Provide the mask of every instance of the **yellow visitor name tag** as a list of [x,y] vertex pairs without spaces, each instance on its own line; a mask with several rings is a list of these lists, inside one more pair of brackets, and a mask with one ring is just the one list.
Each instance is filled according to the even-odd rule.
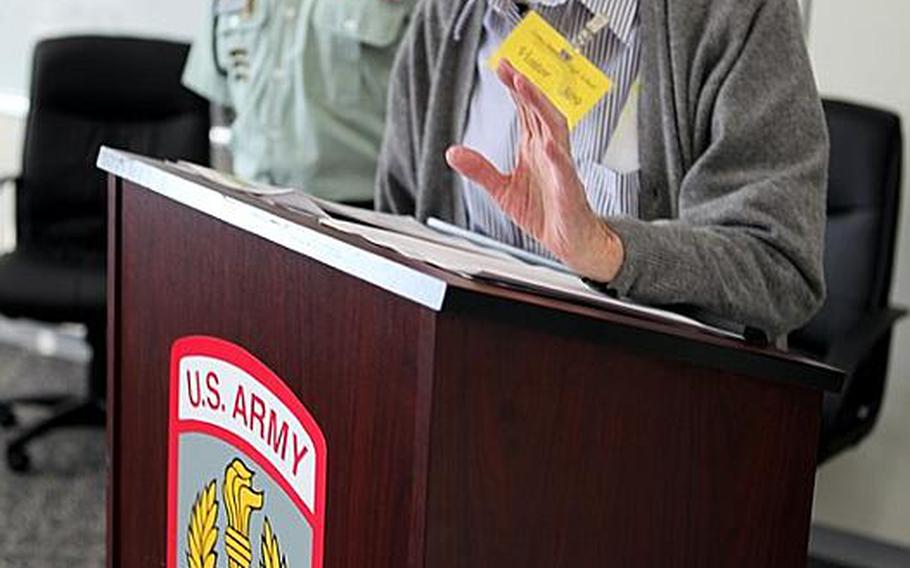
[[611,89],[611,80],[595,65],[575,49],[570,42],[535,11],[531,11],[505,40],[489,62],[493,70],[497,68],[501,59],[506,59],[544,93],[566,118],[570,129],[574,128],[581,120]]

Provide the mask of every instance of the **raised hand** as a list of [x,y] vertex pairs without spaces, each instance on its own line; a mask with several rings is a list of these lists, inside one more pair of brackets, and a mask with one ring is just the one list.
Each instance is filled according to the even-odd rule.
[[577,174],[572,157],[568,125],[564,117],[545,95],[504,59],[497,69],[498,77],[508,90],[516,105],[520,124],[521,136],[515,168],[511,173],[501,173],[482,154],[463,146],[452,146],[445,155],[450,166],[485,189],[513,221],[571,268],[584,276],[603,282],[611,281],[618,273],[623,261],[623,247],[620,238],[590,208],[583,185]]

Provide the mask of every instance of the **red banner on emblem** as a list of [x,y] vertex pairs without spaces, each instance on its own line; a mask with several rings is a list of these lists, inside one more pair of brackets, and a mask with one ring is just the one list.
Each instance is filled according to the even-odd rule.
[[324,437],[315,420],[286,384],[261,362],[239,346],[211,337],[186,337],[175,342],[171,352],[170,387],[168,518],[168,566],[250,568],[323,567],[323,554],[327,449]]

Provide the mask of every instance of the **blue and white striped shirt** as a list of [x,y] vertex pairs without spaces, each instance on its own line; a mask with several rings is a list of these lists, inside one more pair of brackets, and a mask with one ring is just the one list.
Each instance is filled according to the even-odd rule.
[[[639,0],[540,0],[530,5],[568,39],[574,38],[595,14],[606,13],[609,18],[609,26],[584,48],[583,53],[613,81],[611,91],[578,125],[571,135],[572,153],[593,210],[600,215],[638,216],[639,175],[637,171],[620,173],[605,166],[607,151],[639,73],[640,49],[638,9]],[[488,64],[490,58],[522,18],[516,0],[489,0],[484,23],[484,34],[478,57],[478,74],[473,91],[463,143],[479,151],[503,172],[513,169],[520,133],[516,110],[508,93]],[[552,256],[538,242],[515,225],[482,187],[463,179],[465,208],[469,229],[512,245],[541,255]]]

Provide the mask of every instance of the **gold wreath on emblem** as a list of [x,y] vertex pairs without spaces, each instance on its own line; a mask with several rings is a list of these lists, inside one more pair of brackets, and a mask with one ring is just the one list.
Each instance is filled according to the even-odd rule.
[[[263,508],[265,498],[264,493],[253,488],[253,473],[240,459],[235,459],[226,467],[221,492],[228,522],[223,535],[228,568],[252,568],[253,552],[250,534],[250,522],[253,514]],[[216,494],[216,480],[212,479],[197,495],[191,510],[188,524],[186,556],[188,568],[216,568],[218,554],[215,549],[219,533],[217,523],[219,503]],[[260,541],[260,568],[287,568],[286,557],[281,553],[279,541],[267,516],[263,524]]]

